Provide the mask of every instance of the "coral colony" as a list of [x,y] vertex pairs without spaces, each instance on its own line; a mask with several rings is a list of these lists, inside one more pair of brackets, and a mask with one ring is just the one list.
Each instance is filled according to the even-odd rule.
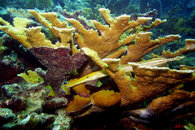
[[[28,10],[29,13],[34,16],[33,19],[15,17],[12,24],[0,18],[0,29],[17,41],[32,54],[39,63],[47,69],[43,70],[39,68],[22,73],[18,74],[21,79],[11,83],[5,84],[1,87],[1,92],[4,96],[0,103],[0,123],[2,128],[35,128],[66,129],[80,127],[73,123],[80,119],[87,120],[86,118],[97,118],[97,115],[108,116],[111,112],[112,118],[118,117],[122,119],[118,124],[127,119],[133,122],[139,122],[140,126],[135,124],[130,127],[142,128],[144,124],[153,124],[161,122],[175,121],[186,117],[195,115],[195,111],[190,109],[195,105],[195,92],[182,89],[183,83],[193,84],[195,80],[194,68],[182,65],[177,69],[172,69],[162,66],[169,62],[181,60],[185,58],[183,54],[189,53],[195,50],[195,39],[185,39],[185,47],[175,52],[165,51],[158,55],[152,55],[153,59],[144,60],[143,57],[155,49],[161,46],[179,39],[180,35],[169,35],[152,40],[150,30],[162,23],[166,22],[166,20],[155,19],[152,23],[152,17],[144,15],[137,16],[133,18],[129,15],[123,15],[116,17],[111,16],[110,10],[101,7],[99,11],[107,24],[102,23],[95,20],[91,20],[91,27],[82,19],[78,19],[79,11],[75,16],[71,16],[63,12],[66,21],[61,21],[56,13],[43,13],[33,10]],[[48,29],[46,33],[50,32],[53,36],[47,38],[42,25]],[[10,63],[1,63],[3,68]],[[35,17],[38,24],[31,24],[35,21]]]

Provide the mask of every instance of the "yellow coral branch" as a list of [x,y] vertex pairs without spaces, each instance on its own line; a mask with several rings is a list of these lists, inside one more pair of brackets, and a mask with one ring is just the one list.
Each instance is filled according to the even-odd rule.
[[46,39],[45,36],[41,31],[42,27],[41,29],[41,26],[37,26],[39,27],[34,27],[27,29],[26,30],[26,36],[28,40],[31,45],[31,47],[46,47],[53,48],[56,46],[50,42],[52,41]]
[[185,42],[185,47],[181,49],[177,50],[177,51],[172,53],[172,51],[171,53],[169,49],[167,52],[163,51],[162,55],[165,57],[175,57],[179,55],[191,52],[195,51],[195,39],[186,39]]
[[76,112],[81,110],[85,107],[91,102],[90,98],[82,97],[78,95],[74,96],[74,97],[73,101],[71,101],[66,109],[67,112],[75,112],[76,110]]
[[[67,25],[65,22],[61,22],[57,17],[57,14],[55,13],[42,13],[44,14],[39,13],[34,10],[29,10],[30,13],[34,16],[44,25],[52,32],[52,34],[58,38],[60,38],[60,42],[55,43],[57,44],[52,44],[52,42],[50,40],[46,39],[45,35],[41,32],[42,27],[40,26],[36,27],[26,28],[28,23],[32,22],[33,21],[25,18],[17,18],[19,17],[14,18],[13,25],[13,26],[9,23],[1,18],[0,19],[0,23],[1,23],[5,26],[0,26],[0,30],[2,30],[12,37],[13,38],[18,41],[24,46],[29,49],[33,47],[40,47],[59,48],[70,47],[70,44],[72,44],[73,33],[75,30],[75,29],[71,27],[67,27]],[[75,51],[74,53],[76,53],[76,48]]]
[[132,41],[135,37],[135,35],[130,36],[126,38],[123,40],[119,41],[120,37],[123,33],[129,29],[133,28],[146,22],[150,20],[151,20],[151,18],[141,17],[138,18],[137,21],[129,21],[130,17],[131,16],[126,15],[122,15],[116,18],[111,17],[110,12],[108,9],[104,9],[102,8],[98,10],[101,12],[99,13],[101,13],[105,20],[110,26],[106,25],[102,25],[100,22],[94,21],[96,20],[91,21],[95,26],[97,30],[89,29],[91,30],[86,30],[80,22],[74,19],[66,19],[69,23],[73,25],[78,31],[80,33],[76,33],[75,38],[80,48],[85,47],[87,47],[97,52],[100,57],[102,58],[107,56],[119,48],[123,45]]
[[27,39],[25,31],[26,29],[27,24],[31,22],[33,20],[29,20],[25,18],[16,18],[18,17],[14,18],[14,26],[11,25],[6,21],[1,18],[0,21],[0,23],[4,24],[4,26],[0,26],[0,30],[4,31],[5,32],[13,38],[15,39],[25,46],[25,47],[29,48],[33,47],[32,46],[28,40]]
[[[64,22],[59,21],[57,18],[57,14],[53,13],[43,13],[41,14],[37,12],[34,10],[28,10],[28,12],[34,16],[35,17],[36,17],[39,22],[40,22],[49,29],[56,38],[60,38],[60,36],[57,30],[56,32],[56,29],[54,29],[54,25],[55,27],[64,28],[66,27],[66,23]],[[47,19],[49,20],[46,20]]]
[[109,25],[117,21],[110,15],[110,10],[102,8],[100,8],[99,11],[102,15],[105,20]]
[[[129,62],[129,65],[126,65],[120,66],[124,69],[125,73],[128,72],[132,72],[133,68],[132,70],[132,65],[137,64],[149,66],[159,66],[172,61],[180,60],[184,58],[182,55],[181,57],[169,58],[168,59],[164,58],[155,58],[150,60],[138,62],[139,63]],[[91,81],[101,78],[108,76],[108,73],[103,70],[99,71],[97,71],[89,74],[85,76],[78,79],[74,79],[69,81],[68,83],[63,85],[62,88],[64,90],[66,90],[66,88],[69,88],[77,85],[83,83],[90,81]],[[103,58],[102,62],[108,61],[109,60],[108,58],[104,59]],[[115,64],[115,72],[117,68]],[[91,52],[89,50],[88,53],[85,54],[88,54]],[[107,62],[108,66],[110,64]],[[113,65],[112,70],[114,67]],[[90,58],[92,56],[91,54]],[[110,60],[110,61],[114,61],[112,60]],[[84,52],[86,52],[85,50]],[[111,63],[110,65],[112,65]]]
[[145,27],[144,25],[143,31],[145,31],[145,32],[163,23],[167,21],[166,19],[164,20],[159,19],[155,19],[154,23],[153,21],[152,23],[149,27]]
[[16,76],[18,76],[22,77],[26,82],[34,84],[40,83],[44,81],[42,77],[38,75],[35,71],[30,70],[26,72],[29,74],[23,73],[21,73]]
[[91,96],[92,100],[92,103],[97,106],[106,107],[110,107],[112,106],[120,103],[121,99],[120,93],[116,92],[115,93],[112,89],[111,91],[109,90],[103,90],[99,91],[95,93]]
[[121,61],[122,64],[126,64],[128,62],[134,62],[138,61],[145,55],[150,52],[154,49],[164,44],[171,42],[180,38],[180,36],[178,35],[169,35],[163,38],[159,38],[154,40],[151,40],[150,37],[152,34],[151,32],[141,32],[143,33],[138,33],[137,37],[136,38],[136,43],[132,45],[129,45],[127,53],[125,56],[122,56]]

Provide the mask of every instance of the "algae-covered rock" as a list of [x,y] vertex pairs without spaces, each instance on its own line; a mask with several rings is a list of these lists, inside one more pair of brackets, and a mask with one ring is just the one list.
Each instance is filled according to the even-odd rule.
[[4,124],[5,123],[6,123],[11,120],[15,118],[15,114],[13,113],[11,109],[5,108],[0,108],[0,126]]
[[59,109],[57,112],[58,116],[56,118],[55,122],[52,124],[54,125],[53,130],[65,130],[70,129],[71,118],[67,116],[66,115],[66,111],[63,109]]
[[16,119],[4,125],[3,128],[8,129],[31,129],[42,128],[43,126],[46,127],[51,124],[52,124],[55,119],[55,116],[53,115],[46,114],[42,113],[40,114],[34,113],[32,113],[28,115],[18,115]]

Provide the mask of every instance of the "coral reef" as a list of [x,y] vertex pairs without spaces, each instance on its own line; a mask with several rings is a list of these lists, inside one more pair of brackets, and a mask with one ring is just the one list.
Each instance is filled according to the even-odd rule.
[[[1,19],[1,23],[5,24],[7,26],[1,26],[1,29],[8,33],[9,35],[14,37],[16,40],[20,41],[23,45],[24,46],[29,49],[29,51],[38,58],[43,65],[48,68],[48,70],[46,76],[51,85],[57,89],[61,86],[64,80],[64,75],[78,68],[82,65],[85,60],[85,58],[82,54],[78,53],[74,54],[74,52],[73,51],[74,56],[69,56],[71,43],[72,38],[71,37],[74,30],[73,28],[67,27],[66,23],[62,22],[58,19],[57,18],[57,14],[53,13],[46,13],[42,14],[42,15],[33,10],[29,10],[30,13],[34,16],[49,29],[53,34],[56,38],[60,38],[61,43],[51,44],[53,43],[49,40],[45,39],[45,35],[41,32],[41,27],[34,27],[27,29],[25,28],[30,21],[31,23],[31,20],[24,18],[17,18],[19,17],[14,18],[14,26],[12,26],[7,22],[5,20]],[[18,31],[12,31],[14,30],[12,29],[16,30]],[[45,20],[48,19],[49,21]]]
[[[42,26],[28,26],[33,20],[26,18],[15,17],[12,25],[0,17],[0,30],[2,30],[14,39],[20,42],[42,65],[46,67],[46,73],[37,70],[33,71],[29,70],[25,73],[17,74],[24,79],[19,83],[4,85],[1,88],[2,100],[0,103],[0,119],[6,121],[0,126],[3,128],[40,128],[66,129],[71,127],[76,129],[80,127],[73,124],[70,126],[71,119],[75,122],[90,117],[95,117],[97,113],[101,115],[103,113],[104,117],[115,114],[118,119],[119,123],[128,122],[132,120],[143,123],[153,124],[162,120],[170,121],[172,122],[180,119],[183,117],[189,117],[194,115],[194,100],[195,96],[194,89],[190,89],[195,80],[195,72],[193,67],[182,66],[177,69],[171,69],[168,67],[162,67],[167,63],[173,61],[177,61],[185,58],[185,54],[195,51],[195,39],[186,39],[185,46],[175,52],[165,51],[161,54],[157,55],[152,55],[154,58],[146,60],[141,59],[146,55],[161,46],[179,39],[181,35],[168,35],[163,37],[159,37],[153,40],[151,37],[152,33],[149,30],[167,21],[166,20],[154,19],[155,11],[153,16],[149,13],[137,16],[123,15],[115,17],[110,14],[110,10],[101,7],[99,11],[105,20],[106,24],[93,20],[89,21],[94,24],[94,28],[90,28],[86,27],[82,20],[78,18],[78,14],[72,16],[65,14],[66,20],[73,26],[69,26],[65,21],[61,21],[56,13],[43,13],[33,10],[27,11],[31,14],[44,26],[48,29],[55,39],[48,39],[42,31]],[[96,80],[100,78],[100,85],[96,87],[86,82]],[[190,90],[177,90],[187,83]],[[179,113],[182,109],[185,113]]]
[[[62,109],[60,109],[66,106],[67,106],[67,99],[63,97],[56,97],[50,96],[50,92],[51,90],[47,87],[45,86],[44,81],[40,82],[33,82],[33,85],[31,81],[32,75],[29,80],[25,81],[24,80],[23,80],[18,83],[16,83],[8,85],[3,85],[1,88],[1,95],[5,95],[4,96],[5,99],[0,102],[1,116],[1,121],[6,121],[1,124],[1,128],[8,129],[16,129],[37,128],[46,128],[46,127],[50,128],[54,127],[65,128],[69,128],[70,126],[69,124],[71,120],[67,115],[66,117],[66,112]],[[28,71],[29,75],[32,73],[38,75],[35,71]],[[55,113],[56,111],[56,114],[52,114]],[[20,74],[23,75],[25,74]],[[26,80],[27,76],[25,79]],[[2,115],[5,114],[7,115]]]
[[42,64],[48,68],[48,69],[46,73],[46,79],[50,84],[51,86],[56,87],[60,87],[64,80],[64,75],[65,75],[80,67],[83,63],[85,61],[85,57],[79,53],[74,54],[76,55],[70,56],[70,50],[66,48],[62,48],[56,49],[40,47],[38,48],[33,48],[29,50],[35,55],[35,56],[39,58]]
[[[178,35],[169,35],[163,38],[159,38],[154,40],[150,40],[151,32],[138,32],[135,36],[135,34],[128,36],[120,41],[119,38],[125,31],[140,25],[152,19],[147,19],[146,17],[138,18],[137,21],[129,21],[128,23],[129,18],[124,15],[116,18],[116,20],[110,16],[110,11],[103,9],[99,9],[105,20],[110,26],[104,25],[95,21],[92,21],[98,31],[98,33],[94,30],[88,30],[84,29],[82,25],[77,21],[73,19],[66,19],[76,28],[77,28],[79,33],[75,37],[79,46],[81,47],[85,54],[89,56],[94,62],[108,73],[110,77],[114,80],[117,85],[120,92],[121,98],[121,106],[129,106],[142,102],[147,99],[163,93],[170,89],[175,87],[179,84],[195,80],[194,74],[194,70],[171,70],[165,67],[150,67],[155,62],[151,62],[151,64],[146,65],[131,63],[129,63],[133,68],[132,72],[135,74],[135,78],[128,76],[125,72],[124,68],[120,67],[129,62],[136,62],[140,61],[142,57],[154,49],[162,45],[178,39],[181,37]],[[175,57],[184,53],[194,51],[194,39],[192,40],[188,39],[184,48],[172,54],[174,58]],[[123,45],[127,45],[128,46],[127,54],[119,59],[112,59],[118,57],[125,52],[120,52],[116,49]],[[81,116],[90,114],[95,111],[102,111],[102,106],[99,108],[95,108],[92,106],[89,110],[81,115]],[[161,20],[155,21],[151,27],[156,26],[166,21],[161,22]],[[119,53],[118,55],[110,56],[108,55],[113,53]],[[164,51],[162,56],[168,57],[172,57],[167,55]],[[174,100],[169,106],[174,107]],[[130,43],[135,39],[134,44],[127,44]],[[93,103],[95,107],[99,107],[98,105]],[[83,105],[84,109],[88,104]],[[189,94],[193,95],[194,91]],[[104,104],[103,106],[105,107],[108,105]],[[194,98],[190,98],[189,101],[193,99]],[[155,113],[155,116],[159,114]],[[114,32],[117,30],[117,33]]]

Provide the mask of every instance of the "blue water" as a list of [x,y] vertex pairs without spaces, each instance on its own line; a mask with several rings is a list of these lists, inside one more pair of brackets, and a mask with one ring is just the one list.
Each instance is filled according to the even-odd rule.
[[[178,24],[176,25],[178,26],[174,25],[174,29],[169,29],[163,32],[163,33],[167,32],[167,34],[174,33],[178,33],[185,38],[194,38],[195,36],[195,32],[194,28],[195,24],[194,22],[195,10],[195,1],[193,0],[35,0],[22,0],[1,0],[0,3],[0,16],[5,18],[8,14],[6,11],[7,8],[26,9],[38,9],[48,11],[57,11],[61,10],[66,9],[67,12],[74,12],[80,10],[84,12],[88,9],[92,9],[91,10],[95,16],[98,13],[96,9],[102,7],[104,7],[110,9],[112,14],[116,16],[123,14],[141,13],[145,13],[154,9],[158,10],[157,11],[156,17],[163,19],[167,19],[168,21],[164,26],[163,28],[169,28],[169,26],[173,26],[173,24]],[[87,19],[94,19],[93,15],[87,17]]]

